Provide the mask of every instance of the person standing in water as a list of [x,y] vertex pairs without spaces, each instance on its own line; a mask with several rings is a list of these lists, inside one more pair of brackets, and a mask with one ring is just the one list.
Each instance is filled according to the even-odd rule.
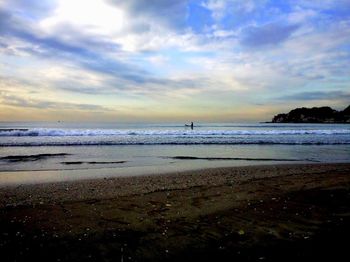
[[192,131],[194,126],[193,122],[192,121],[191,124],[191,126],[190,124]]

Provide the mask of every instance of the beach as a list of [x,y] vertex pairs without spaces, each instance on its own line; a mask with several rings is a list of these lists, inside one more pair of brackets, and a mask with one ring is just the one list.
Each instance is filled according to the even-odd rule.
[[211,261],[215,259],[223,261],[293,261],[303,259],[336,261],[347,254],[347,241],[350,230],[350,163],[320,164],[291,164],[214,168],[192,171],[142,176],[90,179],[65,182],[6,186],[0,187],[0,251],[3,261],[26,261],[30,259],[42,261]]
[[94,262],[223,261],[349,261],[350,211],[350,0],[333,1],[185,0],[127,0],[73,0],[0,0],[0,262],[51,262],[90,261]]

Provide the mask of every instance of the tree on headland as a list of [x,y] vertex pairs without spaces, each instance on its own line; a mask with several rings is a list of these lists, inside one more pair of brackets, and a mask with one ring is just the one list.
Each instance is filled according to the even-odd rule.
[[342,111],[335,110],[330,107],[321,107],[305,108],[305,107],[293,109],[288,113],[279,114],[273,117],[272,122],[275,123],[350,123],[350,105]]

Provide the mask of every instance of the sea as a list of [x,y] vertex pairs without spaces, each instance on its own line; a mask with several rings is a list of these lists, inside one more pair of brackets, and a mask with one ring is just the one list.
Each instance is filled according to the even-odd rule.
[[350,124],[305,124],[263,123],[195,123],[194,128],[188,127],[183,123],[90,123],[54,122],[0,122],[0,186],[27,184],[122,176],[147,175],[169,173],[207,168],[238,166],[289,164],[302,163],[335,163],[350,162]]

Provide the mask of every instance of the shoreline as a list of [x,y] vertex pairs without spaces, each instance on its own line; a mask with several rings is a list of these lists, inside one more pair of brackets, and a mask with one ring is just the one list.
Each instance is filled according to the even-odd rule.
[[[298,173],[306,174],[315,172],[314,168],[322,170],[322,172],[328,172],[343,166],[344,168],[350,167],[350,163],[295,163],[255,165],[224,167],[216,167],[181,171],[177,172],[172,171],[149,174],[151,173],[114,177],[86,178],[63,181],[14,184],[0,186],[0,208],[5,206],[23,204],[37,204],[37,202],[54,203],[58,201],[66,201],[110,198],[132,194],[145,194],[160,190],[174,190],[187,189],[194,187],[208,185],[218,186],[228,182],[242,182],[253,179],[260,179],[291,175]],[[10,202],[13,196],[16,201]],[[57,195],[51,195],[53,191]]]
[[0,188],[7,187],[14,187],[22,185],[28,185],[61,183],[81,181],[87,181],[105,179],[111,179],[123,177],[150,176],[161,176],[169,174],[175,174],[200,171],[208,169],[225,168],[241,168],[257,166],[264,166],[296,164],[302,164],[323,163],[312,160],[296,161],[292,159],[289,161],[274,161],[262,163],[255,161],[237,164],[233,162],[236,160],[227,160],[227,158],[219,158],[223,159],[219,165],[217,158],[210,158],[190,157],[194,159],[189,159],[186,157],[174,165],[156,165],[115,167],[95,167],[52,169],[28,170],[8,170],[0,171]]
[[316,164],[290,164],[207,169],[160,175],[98,179],[0,188],[0,251],[3,255],[4,261],[23,261],[32,258],[38,261],[174,261],[213,261],[214,259],[236,261],[295,261],[299,259],[317,260],[333,260],[347,254],[347,241],[350,230],[350,164]]

